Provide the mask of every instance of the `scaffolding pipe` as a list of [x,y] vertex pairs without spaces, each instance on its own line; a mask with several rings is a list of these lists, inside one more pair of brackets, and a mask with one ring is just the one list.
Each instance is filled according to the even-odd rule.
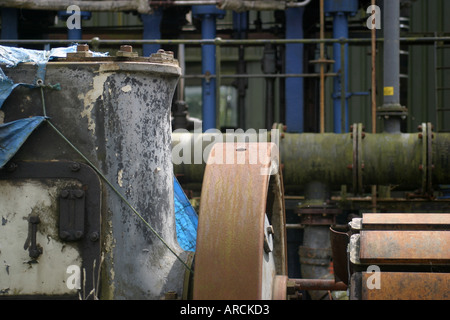
[[286,1],[273,1],[268,0],[260,1],[227,0],[182,0],[172,1],[150,1],[150,6],[185,6],[208,5],[216,5],[219,9],[224,10],[232,10],[236,12],[240,12],[252,10],[256,11],[273,10],[285,10],[286,8],[303,7],[309,4],[312,0],[305,0],[300,2]]
[[[331,39],[332,38],[320,39],[222,39],[218,38],[214,39],[166,39],[154,40],[148,39],[144,40],[138,39],[101,39],[94,37],[95,38],[82,40],[85,43],[93,46],[106,45],[122,45],[126,43],[130,45],[156,44],[165,45],[176,45],[180,44],[193,45],[213,44],[223,46],[237,46],[241,45],[258,46],[263,46],[266,44],[287,44],[291,43],[314,44],[318,44],[322,43],[329,44],[338,43],[342,42],[354,45],[362,45],[366,46],[371,44],[371,38]],[[65,45],[72,44],[73,41],[65,39],[20,39],[14,40],[0,39],[0,45],[6,45],[16,43],[20,45],[26,45],[30,44],[39,45]],[[437,41],[450,41],[450,37],[402,37],[399,39],[400,43],[411,45],[433,44]],[[384,43],[384,38],[377,38],[376,43]]]

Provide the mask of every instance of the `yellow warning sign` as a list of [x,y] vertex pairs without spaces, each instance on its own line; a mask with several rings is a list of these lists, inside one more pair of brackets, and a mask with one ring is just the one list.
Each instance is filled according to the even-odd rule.
[[394,94],[394,87],[384,87],[384,96],[393,96]]

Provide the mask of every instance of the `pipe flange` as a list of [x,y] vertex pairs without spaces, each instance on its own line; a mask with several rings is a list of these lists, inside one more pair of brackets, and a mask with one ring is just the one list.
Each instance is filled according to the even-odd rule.
[[351,127],[352,132],[351,136],[353,140],[353,154],[352,173],[353,189],[355,194],[361,194],[363,190],[363,178],[362,180],[364,164],[363,162],[362,143],[362,139],[364,138],[363,125],[360,123],[354,124]]

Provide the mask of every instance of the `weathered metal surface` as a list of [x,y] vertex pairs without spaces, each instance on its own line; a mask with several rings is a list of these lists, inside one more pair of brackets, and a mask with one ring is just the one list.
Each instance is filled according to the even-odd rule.
[[450,231],[411,231],[407,230],[399,231],[377,231],[373,230],[367,231],[362,230],[360,233],[360,263],[389,264],[441,264],[450,263]]
[[[86,297],[99,280],[97,276],[100,265],[101,221],[101,188],[98,176],[90,167],[80,163],[56,161],[46,162],[24,162],[10,163],[8,169],[0,171],[0,195],[2,223],[0,227],[0,251],[5,267],[0,269],[0,296],[30,297],[69,297],[78,299],[77,288],[70,287],[71,282],[66,268],[73,265],[85,270],[86,274],[80,274],[83,285],[80,292],[82,297]],[[58,224],[59,220],[58,202],[60,193],[70,187],[83,189],[85,198],[85,236],[75,241],[67,242],[60,237]],[[34,234],[35,249],[39,244],[40,254],[31,257],[26,249],[33,247],[30,231]],[[35,217],[40,219],[34,230],[30,230],[29,225]]]
[[335,280],[321,279],[289,279],[295,282],[296,291],[297,290],[323,290],[338,291],[347,290],[347,286],[345,283],[341,282],[336,282]]
[[[381,272],[378,274],[362,272],[360,283],[354,282],[352,283],[360,288],[359,298],[365,300],[450,300],[450,273],[432,273],[410,272]],[[377,281],[380,288],[373,287]],[[380,278],[377,279],[373,278],[376,276]]]
[[334,228],[330,227],[330,239],[331,245],[334,276],[336,282],[342,281],[344,283],[348,285],[349,281],[349,269],[348,256],[347,249],[350,237],[347,232],[339,231]]
[[[364,133],[354,126],[355,135],[349,134],[313,134],[309,133],[295,134],[284,133],[284,137],[280,141],[280,154],[283,170],[286,191],[302,191],[307,183],[316,180],[328,183],[333,190],[340,190],[341,185],[356,186],[356,190],[364,191],[364,186],[395,184],[397,190],[414,190],[423,186],[423,177],[431,173],[432,183],[437,184],[445,183],[450,180],[450,155],[448,151],[450,144],[450,133],[435,133],[431,144],[424,144],[423,139],[419,138],[417,133],[394,134],[377,133],[377,134]],[[201,150],[205,150],[213,140],[202,139],[202,134],[174,133],[174,147]],[[201,183],[205,167],[200,160],[200,164],[182,163],[174,165],[175,173],[183,175],[185,183]],[[421,171],[420,166],[429,162],[428,152],[422,154],[422,146],[431,148],[432,159],[431,170]]]
[[[162,64],[122,57],[106,60],[90,58],[89,62],[56,61],[47,63],[45,83],[60,84],[61,90],[44,90],[47,114],[53,124],[93,163],[178,255],[185,254],[177,244],[173,200],[173,170],[171,153],[170,105],[181,70],[176,63]],[[177,291],[178,297],[182,295],[184,267],[176,257],[112,190],[105,183],[101,209],[104,262],[100,290],[102,299],[160,299],[167,291]],[[39,161],[60,160],[84,161],[50,126],[43,124],[24,144],[13,160]],[[34,115],[43,115],[40,91],[21,87],[12,93],[2,108],[6,122]],[[5,74],[15,82],[29,83],[35,80],[37,66],[25,63],[13,68],[4,68]]]
[[[209,156],[202,189],[198,228],[193,295],[194,299],[215,299],[219,300],[232,299],[271,299],[275,274],[282,275],[287,273],[285,223],[282,187],[280,173],[269,175],[267,171],[274,165],[278,166],[278,156],[273,144],[259,143],[249,143],[243,144],[226,143],[214,145]],[[273,251],[267,253],[264,249],[264,222],[266,214],[274,230],[273,239]],[[264,274],[265,265],[273,257],[275,268],[270,276]],[[252,155],[259,155],[256,163],[251,164],[249,160]],[[226,156],[233,164],[217,163]]]
[[79,240],[84,234],[85,199],[83,189],[65,189],[60,192],[59,211],[59,236],[66,241],[70,241]]
[[414,230],[448,230],[450,227],[450,213],[368,213],[370,214],[364,213],[362,220],[362,226],[364,230],[399,230],[403,229]]
[[334,225],[336,220],[336,215],[342,213],[342,210],[334,207],[328,207],[323,205],[321,206],[312,206],[297,208],[296,211],[300,218],[300,223],[306,225]]
[[287,298],[287,287],[288,277],[285,275],[277,275],[274,280],[272,301],[273,300],[286,300]]

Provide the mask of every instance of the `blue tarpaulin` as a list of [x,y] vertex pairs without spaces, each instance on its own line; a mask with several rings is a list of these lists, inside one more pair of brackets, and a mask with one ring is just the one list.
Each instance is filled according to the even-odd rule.
[[[4,64],[7,67],[14,67],[21,63],[30,62],[37,65],[36,75],[35,79],[29,79],[29,83],[15,83],[5,75],[0,67],[0,109],[13,90],[19,85],[31,88],[37,87],[36,82],[37,79],[45,80],[46,65],[48,61],[54,58],[65,58],[68,52],[76,52],[76,45],[72,46],[63,48],[55,48],[48,51],[33,50],[13,47],[0,46],[0,64]],[[174,203],[176,223],[177,239],[181,248],[186,251],[195,251],[197,234],[198,216],[185,194],[175,176],[174,179]],[[18,120],[7,123],[0,124],[0,168],[2,168],[14,155],[25,142],[35,129],[45,120],[45,116],[38,116]],[[103,53],[93,52],[93,56],[106,56],[109,54]]]
[[177,237],[180,246],[183,250],[188,251],[195,251],[196,247],[196,243],[198,222],[198,216],[196,212],[189,201],[177,179],[174,176],[174,200],[175,214]]
[[33,117],[14,121],[3,124],[0,125],[0,163],[2,167],[8,162],[19,149],[27,139],[32,132],[46,119],[42,116],[36,116],[38,117]]
[[[4,46],[0,46],[0,64],[4,64],[7,67],[14,67],[21,63],[31,62],[37,65],[36,79],[31,79],[28,83],[15,83],[5,75],[2,69],[0,69],[0,110],[5,101],[16,87],[20,85],[32,88],[36,86],[37,79],[45,80],[46,65],[49,60],[56,58],[61,58],[66,57],[68,52],[76,52],[76,44],[68,47],[56,48],[49,50],[36,50],[12,47]],[[14,155],[23,144],[29,136],[45,119],[44,117],[34,117],[32,118],[22,119],[0,125],[0,168],[2,168]],[[108,53],[98,53],[94,52],[92,56],[106,56]]]

